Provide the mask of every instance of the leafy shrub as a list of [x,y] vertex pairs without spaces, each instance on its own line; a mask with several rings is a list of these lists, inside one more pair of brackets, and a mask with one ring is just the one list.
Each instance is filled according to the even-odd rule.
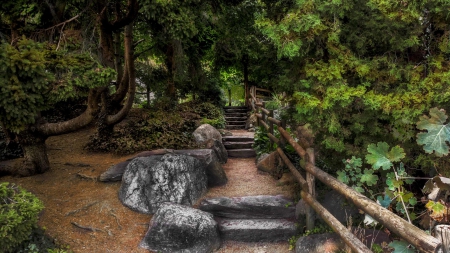
[[136,116],[131,115],[122,123],[118,124],[115,128],[113,133],[106,140],[101,138],[97,135],[92,136],[87,148],[92,151],[113,152],[120,154],[129,154],[141,151],[161,148],[176,149],[184,149],[197,147],[192,137],[192,132],[203,122],[219,127],[224,124],[224,117],[221,109],[209,103],[200,103],[190,102],[173,107],[171,112],[158,108],[152,108],[151,110],[137,109],[141,113]]
[[0,244],[6,252],[11,252],[16,247],[21,244],[24,240],[28,239],[34,227],[36,227],[38,215],[44,207],[42,202],[37,197],[21,188],[7,182],[5,182],[0,184]]

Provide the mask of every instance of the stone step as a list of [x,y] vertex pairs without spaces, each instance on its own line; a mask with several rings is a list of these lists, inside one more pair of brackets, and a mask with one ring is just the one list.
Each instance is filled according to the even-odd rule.
[[243,158],[256,157],[256,153],[255,150],[251,149],[230,149],[232,150],[227,150],[228,154],[229,157],[236,158]]
[[227,121],[227,124],[230,125],[245,125],[246,123],[246,121]]
[[226,108],[224,109],[225,113],[247,113],[248,110],[246,108],[244,109],[232,109],[234,108],[228,109]]
[[245,129],[245,125],[226,125],[226,129],[231,130]]
[[296,225],[294,221],[283,219],[224,219],[216,218],[222,240],[227,240],[247,242],[269,242],[286,241],[297,233]]
[[248,107],[246,106],[225,106],[224,109],[248,109]]
[[281,195],[274,196],[266,195],[260,195],[258,196],[231,197],[224,197],[205,199],[200,203],[199,209],[203,211],[208,212],[219,218],[246,219],[284,219],[295,220],[295,205],[293,201]]
[[243,136],[223,136],[222,139],[223,142],[249,142],[254,141],[254,139],[253,137]]
[[226,115],[225,120],[229,121],[227,120],[234,121],[242,121],[246,122],[247,118],[248,117],[237,117],[231,116],[233,117],[227,117]]
[[247,113],[225,113],[225,117],[247,117]]
[[224,145],[227,150],[234,149],[247,149],[252,148],[252,146],[254,143],[254,141],[249,141],[251,142],[223,142]]

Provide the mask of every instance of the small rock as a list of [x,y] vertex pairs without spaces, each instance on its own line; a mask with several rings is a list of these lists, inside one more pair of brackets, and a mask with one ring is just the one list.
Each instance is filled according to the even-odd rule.
[[163,203],[155,214],[151,219],[149,228],[144,238],[140,243],[140,247],[157,252],[168,253],[207,253],[212,252],[220,247],[221,241],[218,232],[217,224],[212,215],[196,209],[172,203]]
[[327,233],[323,234],[317,234],[306,236],[300,237],[297,241],[295,247],[295,252],[298,253],[306,253],[304,252],[313,253],[336,253],[345,248],[345,245],[338,235],[334,233]]

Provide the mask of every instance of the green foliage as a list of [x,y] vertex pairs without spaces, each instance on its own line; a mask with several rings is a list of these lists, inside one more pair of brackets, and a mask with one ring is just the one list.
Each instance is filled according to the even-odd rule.
[[276,144],[275,144],[271,147],[269,138],[267,135],[267,130],[262,126],[255,128],[254,140],[253,149],[256,151],[257,157],[265,153],[269,153],[275,150],[276,150]]
[[[363,169],[362,159],[353,156],[352,159],[342,160],[345,165],[344,170],[337,171],[337,179],[342,182],[351,186],[358,192],[367,194],[379,203],[383,207],[388,208],[392,206],[394,210],[410,219],[415,217],[415,213],[409,213],[409,210],[405,210],[413,207],[417,204],[417,200],[412,193],[405,189],[404,184],[412,184],[413,180],[409,179],[409,176],[406,171],[402,162],[397,167],[393,164],[399,162],[405,157],[405,153],[401,147],[397,146],[390,149],[388,144],[384,142],[380,142],[376,144],[370,144],[367,149],[368,153],[365,157],[368,165],[372,165],[370,169],[367,168]],[[379,192],[384,192],[381,196]]]
[[[419,149],[414,139],[416,132],[414,123],[425,110],[434,106],[448,106],[450,95],[448,88],[450,81],[450,67],[448,63],[449,45],[449,36],[448,25],[450,18],[446,11],[450,6],[449,1],[415,1],[402,4],[395,0],[365,1],[360,0],[344,1],[270,1],[262,0],[263,11],[257,14],[256,25],[277,50],[279,71],[270,84],[290,95],[291,104],[295,110],[290,113],[299,124],[310,123],[315,136],[316,150],[331,157],[363,157],[368,144],[385,140],[390,146],[401,141],[406,154],[413,154]],[[336,166],[336,159],[329,158],[326,162]],[[413,161],[416,156],[408,156],[405,162]]]
[[446,156],[449,152],[449,148],[448,143],[450,143],[450,124],[445,124],[447,117],[445,110],[436,108],[432,108],[430,111],[430,117],[423,115],[417,123],[417,128],[421,130],[427,130],[427,132],[422,132],[417,134],[417,143],[420,145],[424,145],[423,149],[424,149],[426,153],[431,153],[435,152],[436,156]]
[[42,202],[32,194],[17,186],[5,182],[0,184],[0,244],[5,252],[10,252],[27,239],[28,239],[33,229],[37,224],[38,216],[44,207]]
[[50,73],[46,71],[46,60],[42,45],[29,40],[19,40],[16,48],[6,43],[0,45],[0,83],[1,87],[0,98],[0,121],[4,123],[6,128],[16,132],[23,130],[27,124],[33,124],[37,113],[49,108],[44,94],[49,91],[49,85],[54,78]]
[[112,152],[120,154],[131,154],[139,151],[156,149],[160,148],[177,149],[188,149],[196,146],[191,133],[205,120],[212,123],[223,124],[224,118],[221,109],[209,103],[197,103],[194,101],[187,103],[181,104],[173,108],[170,112],[163,108],[137,109],[131,112],[128,119],[115,128],[113,133],[106,139],[102,139],[97,135],[92,136],[87,146],[88,150],[104,152]]
[[27,125],[33,124],[39,113],[52,107],[55,103],[69,99],[86,96],[88,89],[92,88],[107,85],[113,77],[114,73],[113,69],[102,68],[88,56],[76,53],[70,54],[55,50],[50,46],[34,42],[32,40],[22,39],[17,42],[17,46],[14,47],[4,42],[0,46],[0,120],[7,129],[16,133],[25,129]]

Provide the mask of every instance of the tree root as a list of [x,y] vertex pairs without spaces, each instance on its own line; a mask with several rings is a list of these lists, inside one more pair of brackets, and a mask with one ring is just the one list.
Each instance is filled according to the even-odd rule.
[[72,215],[79,212],[83,210],[85,210],[94,205],[100,202],[101,201],[97,201],[90,203],[86,205],[79,209],[74,210],[67,213],[66,213],[65,217],[66,216]]

